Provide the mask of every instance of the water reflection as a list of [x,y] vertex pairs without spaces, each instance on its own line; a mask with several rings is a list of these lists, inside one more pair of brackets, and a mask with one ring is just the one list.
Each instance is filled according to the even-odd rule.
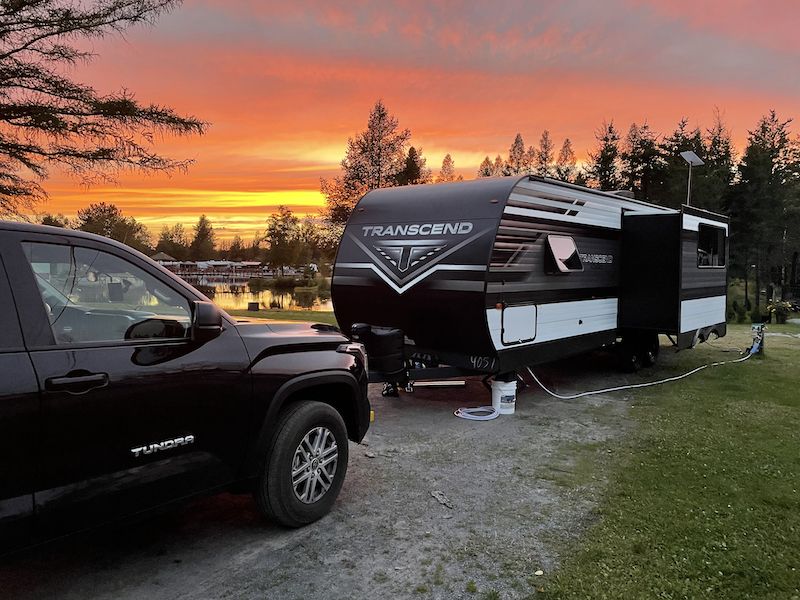
[[250,303],[257,302],[261,311],[273,308],[288,310],[304,309],[333,311],[332,300],[321,300],[316,294],[307,292],[308,288],[296,288],[290,291],[251,290],[247,284],[239,285],[217,284],[210,286],[198,286],[216,305],[225,310],[248,310]]

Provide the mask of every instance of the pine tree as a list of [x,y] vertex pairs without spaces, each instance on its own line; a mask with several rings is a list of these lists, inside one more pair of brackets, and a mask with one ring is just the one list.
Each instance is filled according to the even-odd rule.
[[373,189],[396,186],[398,182],[397,175],[406,168],[406,149],[411,135],[408,129],[398,131],[398,120],[389,114],[383,103],[379,100],[370,112],[366,130],[349,139],[345,158],[341,162],[342,174],[331,180],[320,179],[320,189],[326,200],[325,217],[330,223],[345,223],[356,202],[367,192]]
[[715,107],[714,116],[714,122],[711,128],[707,129],[704,140],[705,152],[703,159],[705,163],[703,170],[704,191],[698,206],[717,211],[721,210],[723,199],[733,181],[735,171],[734,166],[735,148],[732,140],[730,131],[724,123],[722,114],[719,109]]
[[[706,160],[706,148],[700,129],[688,130],[688,118],[680,120],[676,129],[669,135],[664,136],[657,145],[660,161],[651,180],[646,199],[655,203],[677,208],[686,203],[688,179],[688,165],[681,152],[691,151],[698,155],[702,160]],[[707,207],[708,203],[704,180],[708,172],[705,166],[692,169],[692,196],[691,203],[696,206]]]
[[490,177],[495,175],[493,164],[487,155],[479,166],[476,176],[479,178]]
[[553,164],[554,156],[554,144],[550,138],[548,130],[544,130],[540,139],[539,148],[533,151],[533,161],[532,166],[534,174],[544,177],[553,177],[555,174],[555,165]]
[[595,152],[588,152],[589,160],[586,169],[587,181],[602,190],[616,190],[620,187],[619,164],[620,148],[619,150],[620,135],[614,126],[613,119],[609,124],[604,120],[602,126],[594,133],[598,144]]
[[201,215],[197,223],[194,228],[194,237],[189,248],[189,258],[196,261],[211,260],[217,258],[216,245],[216,236],[211,223],[205,215]]
[[[800,141],[790,138],[789,125],[792,119],[781,121],[774,110],[762,118],[755,130],[749,131],[748,144],[738,168],[739,179],[732,187],[724,202],[726,212],[731,216],[731,253],[738,270],[742,272],[752,260],[756,265],[756,290],[760,289],[761,282],[766,281],[783,286],[786,282],[791,252],[796,251],[800,232],[800,223],[790,217],[797,214],[800,166]],[[760,305],[760,295],[756,294],[756,305]]]
[[427,168],[426,163],[426,158],[422,156],[422,149],[417,150],[414,146],[409,148],[405,163],[405,167],[397,174],[396,181],[398,186],[411,185],[415,185],[429,183],[431,179],[431,169]]
[[637,126],[634,122],[631,126],[623,144],[620,154],[622,187],[633,191],[636,198],[647,201],[651,200],[651,191],[658,179],[658,173],[664,165],[658,148],[658,136],[652,131],[647,123]]
[[449,153],[444,157],[441,169],[435,180],[435,183],[443,183],[464,180],[461,175],[456,176],[454,161]]
[[493,176],[505,176],[505,165],[503,160],[501,156],[497,155],[494,162],[493,167]]
[[574,183],[578,173],[577,162],[575,154],[570,139],[566,138],[563,143],[557,158],[555,168],[555,178],[562,181]]
[[299,257],[301,246],[298,240],[299,220],[288,207],[281,205],[278,209],[278,213],[271,215],[267,222],[267,227],[265,233],[265,241],[269,242],[268,261],[271,268],[280,270],[282,275],[285,266],[293,265]]
[[518,133],[509,150],[509,155],[504,167],[503,174],[512,176],[524,174],[529,164],[527,156],[529,156],[526,152],[522,136]]
[[246,249],[240,236],[239,235],[235,235],[229,246],[227,253],[227,260],[232,261],[241,261],[246,259]]

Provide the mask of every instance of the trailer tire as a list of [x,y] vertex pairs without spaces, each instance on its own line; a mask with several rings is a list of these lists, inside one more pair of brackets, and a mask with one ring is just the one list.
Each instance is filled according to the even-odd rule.
[[618,349],[618,358],[620,367],[624,372],[633,373],[639,371],[644,363],[644,351],[641,345],[632,339],[627,341],[623,340]]
[[643,364],[648,367],[652,366],[657,362],[660,346],[659,338],[657,333],[648,334],[643,337]]

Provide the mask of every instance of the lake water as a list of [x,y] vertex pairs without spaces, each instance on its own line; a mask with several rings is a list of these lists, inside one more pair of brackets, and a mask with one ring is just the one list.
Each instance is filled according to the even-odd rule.
[[216,305],[225,310],[247,310],[250,302],[258,302],[260,310],[266,310],[273,307],[285,310],[304,309],[333,311],[332,301],[328,300],[322,300],[318,297],[312,297],[306,292],[296,293],[292,291],[283,292],[266,290],[251,291],[247,284],[239,285],[213,284],[214,294],[208,294]]

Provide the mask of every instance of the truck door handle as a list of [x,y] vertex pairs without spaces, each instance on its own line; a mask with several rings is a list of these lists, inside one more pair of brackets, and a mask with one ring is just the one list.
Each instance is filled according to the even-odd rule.
[[107,373],[89,373],[84,371],[74,375],[70,374],[62,377],[49,378],[45,380],[45,389],[48,391],[65,391],[72,394],[80,394],[85,393],[93,389],[103,387],[108,384],[109,378]]

